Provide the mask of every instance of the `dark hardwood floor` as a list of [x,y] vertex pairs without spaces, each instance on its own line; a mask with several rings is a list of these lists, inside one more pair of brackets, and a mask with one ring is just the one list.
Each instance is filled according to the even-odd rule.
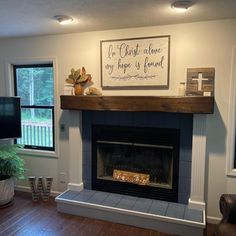
[[[35,203],[31,201],[31,195],[27,193],[16,192],[14,203],[12,206],[6,208],[0,209],[0,236],[16,235],[19,236],[48,236],[67,235],[71,236],[75,235],[82,236],[150,236],[170,236],[169,234],[161,233],[156,231],[150,230],[129,226],[98,220],[58,213],[56,209],[56,205],[52,197],[49,202],[42,202],[42,201]],[[211,236],[215,226],[208,224],[205,236]]]

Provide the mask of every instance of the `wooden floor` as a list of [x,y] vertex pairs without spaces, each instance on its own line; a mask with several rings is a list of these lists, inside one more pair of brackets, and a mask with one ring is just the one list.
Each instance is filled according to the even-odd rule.
[[[27,193],[16,192],[14,204],[8,208],[0,209],[0,236],[16,235],[29,236],[48,236],[67,235],[71,236],[75,235],[82,236],[144,236],[171,236],[168,234],[160,233],[155,231],[138,228],[104,221],[69,215],[68,214],[58,213],[56,209],[56,205],[53,198],[48,202],[41,202],[35,203],[31,201],[31,196]],[[205,236],[211,236],[214,230],[215,225],[208,225]]]

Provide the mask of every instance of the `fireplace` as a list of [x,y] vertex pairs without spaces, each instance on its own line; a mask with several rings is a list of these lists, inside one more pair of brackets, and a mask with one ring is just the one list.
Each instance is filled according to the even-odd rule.
[[[141,130],[136,132],[142,132],[146,130],[156,138],[161,136],[154,135],[155,132],[170,131],[179,133],[179,138],[178,145],[176,145],[176,151],[179,147],[178,156],[172,161],[176,161],[179,157],[179,164],[173,163],[173,171],[179,171],[177,176],[172,179],[174,185],[175,180],[177,182],[175,191],[178,191],[177,197],[174,201],[178,201],[178,203],[187,204],[190,196],[191,181],[192,149],[192,143],[193,117],[191,114],[169,113],[147,112],[122,112],[88,111],[83,111],[82,130],[82,135],[81,137],[83,141],[82,152],[82,159],[81,163],[83,187],[86,189],[94,189],[92,185],[93,179],[97,174],[95,174],[95,163],[93,159],[93,152],[97,149],[93,145],[96,138],[93,135],[93,128],[100,127],[117,128],[116,132],[108,132],[107,136],[103,137],[103,141],[117,142],[117,137],[113,135],[117,134],[125,136],[127,140],[123,140],[124,143],[139,144],[146,144],[156,139],[152,138],[151,140],[143,140],[144,135],[135,135],[135,137],[139,137],[139,140],[135,139],[134,141],[130,142],[128,135],[130,132],[125,131],[122,129]],[[140,192],[149,191],[148,186],[139,186],[138,184],[126,183],[116,181],[118,185],[120,185],[119,193],[124,189],[128,190],[134,187],[143,187]],[[153,188],[161,192],[163,191],[170,192],[170,185],[168,190],[159,185],[158,188]],[[153,149],[160,153],[163,148],[159,149],[155,142]],[[100,152],[103,151],[104,143],[98,142]],[[163,137],[161,142],[165,144],[165,141],[174,135],[167,135],[166,139]],[[124,169],[125,171],[132,172],[137,172],[139,171]],[[163,144],[158,146],[167,146],[171,150],[170,145]],[[151,196],[150,192],[148,192],[148,198],[157,198]],[[111,181],[106,181],[100,178],[104,182],[109,185]],[[71,138],[78,134],[73,132],[73,136],[71,133]],[[108,134],[112,140],[107,139]],[[99,134],[103,134],[106,132],[99,132]],[[103,186],[101,190],[106,191]],[[122,139],[118,139],[119,143]],[[166,195],[163,199],[166,200]],[[118,167],[116,170],[120,170]]]
[[107,125],[94,125],[92,128],[92,189],[97,190],[131,195],[148,198],[158,199],[175,202],[178,202],[179,156],[179,148],[180,134],[179,129],[144,127],[111,126]]
[[[106,98],[103,102],[103,97],[95,98],[95,104],[93,97],[89,98],[86,104],[82,101],[72,98],[72,106],[65,106],[65,108],[76,109],[79,107],[84,111],[80,112],[70,111],[70,123],[68,135],[70,148],[69,157],[69,167],[70,173],[68,187],[69,190],[64,193],[59,207],[63,212],[76,213],[83,216],[106,215],[105,220],[110,219],[117,219],[117,222],[123,223],[127,223],[126,215],[133,226],[140,226],[140,214],[135,219],[133,212],[130,215],[126,209],[132,209],[134,206],[140,208],[140,201],[145,202],[154,202],[149,199],[140,199],[97,191],[90,191],[94,186],[93,178],[113,182],[124,183],[127,189],[128,184],[137,185],[145,188],[148,185],[153,185],[160,188],[173,188],[174,184],[174,180],[178,178],[178,202],[190,205],[186,206],[173,203],[164,203],[177,218],[181,217],[180,220],[171,219],[166,221],[168,217],[164,216],[162,217],[159,210],[157,211],[158,219],[155,218],[150,224],[150,215],[147,215],[147,219],[141,224],[147,227],[155,227],[152,229],[177,229],[177,231],[171,232],[176,234],[190,231],[194,234],[199,235],[203,230],[199,228],[205,226],[205,206],[204,195],[206,144],[206,116],[202,112],[201,108],[206,106],[194,106],[198,111],[188,110],[191,104],[186,96],[185,103],[179,103],[179,98],[166,102],[166,98],[154,98],[158,103],[152,103],[152,97],[149,98],[153,111],[149,107],[145,113],[136,105],[134,109],[130,109],[133,104],[137,105],[135,99],[127,106],[120,107],[119,99]],[[165,170],[169,169],[172,173],[176,168],[172,163],[175,159],[173,154],[169,153],[176,148],[170,144],[160,144],[143,142],[142,137],[142,133],[137,136],[142,139],[126,140],[120,141],[116,139],[108,139],[103,137],[103,128],[98,133],[97,138],[94,138],[93,131],[98,126],[112,126],[120,128],[130,128],[134,130],[147,129],[151,131],[161,129],[178,130],[179,134],[179,161],[177,178],[165,174]],[[162,175],[153,173],[150,166],[145,163],[144,167],[140,167],[139,157],[145,155],[152,159],[158,155],[162,159],[167,156],[167,164],[161,164]],[[139,181],[135,182],[129,181],[121,181],[115,177],[116,171],[132,173],[133,177],[138,173],[138,176],[144,175],[144,178],[148,176],[148,181],[141,185]],[[191,208],[201,209],[203,214],[203,221],[201,224],[197,223],[196,227],[188,220],[186,221],[182,219],[183,214],[179,212],[184,206],[184,215],[191,216],[193,211]],[[120,222],[120,214],[123,214],[122,209],[124,209],[124,219]],[[104,202],[111,203],[113,207],[103,205]],[[119,156],[127,157],[119,163]],[[114,209],[118,212],[118,217],[114,217]],[[121,104],[124,105],[129,98],[125,98]],[[152,149],[148,153],[145,151],[147,147]],[[134,153],[133,157],[129,159],[129,153]],[[160,166],[159,159],[154,165]],[[139,105],[141,102],[146,105],[140,97]],[[125,137],[131,133],[126,131]],[[92,156],[96,151],[96,159]],[[126,165],[131,162],[135,164],[130,165]],[[68,195],[72,201],[67,200]],[[162,151],[167,152],[167,154],[162,154]],[[113,135],[115,132],[107,132]],[[168,112],[160,112],[164,110]],[[150,194],[146,197],[150,198]],[[149,209],[153,209],[152,205]],[[173,214],[169,217],[173,218]]]

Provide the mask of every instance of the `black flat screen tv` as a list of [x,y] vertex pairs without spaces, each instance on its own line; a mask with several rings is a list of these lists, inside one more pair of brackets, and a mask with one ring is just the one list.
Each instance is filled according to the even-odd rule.
[[20,98],[18,97],[0,97],[0,139],[13,138],[17,138],[21,137],[21,115]]

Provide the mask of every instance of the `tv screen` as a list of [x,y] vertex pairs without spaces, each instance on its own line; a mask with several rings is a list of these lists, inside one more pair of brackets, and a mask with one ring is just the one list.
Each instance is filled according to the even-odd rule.
[[17,138],[21,137],[21,117],[20,98],[18,97],[0,97],[0,139],[11,138]]

